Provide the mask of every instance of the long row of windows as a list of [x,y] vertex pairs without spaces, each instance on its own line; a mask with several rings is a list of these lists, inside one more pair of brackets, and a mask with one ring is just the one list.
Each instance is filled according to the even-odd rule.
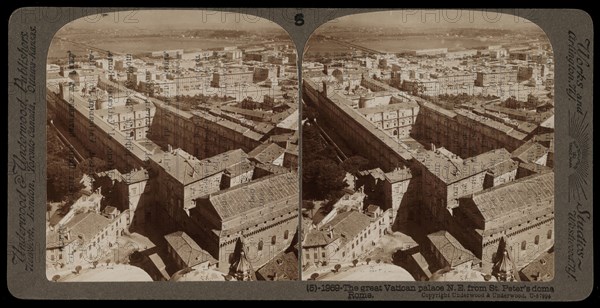
[[[511,231],[513,227],[504,231],[510,231],[503,233],[508,237],[512,237],[521,233],[540,226],[544,224],[553,220],[554,218],[555,217],[551,216],[550,217],[537,222],[524,228]],[[502,236],[500,236],[490,241],[483,243],[483,247],[485,247],[496,243],[500,240]],[[494,236],[499,233],[493,233],[489,235],[491,236],[489,237],[494,237]],[[539,216],[536,220],[540,218]]]
[[[272,228],[287,222],[290,220],[294,219],[298,216],[296,215],[291,215],[291,216],[260,228],[256,229],[251,232],[244,232],[244,235],[248,237]],[[234,237],[227,241],[223,242],[220,243],[220,247],[222,247],[233,243],[237,241],[237,236],[234,235]],[[293,212],[289,212],[285,215],[289,215],[294,213]],[[275,217],[274,216],[273,221],[277,218]],[[247,228],[246,231],[247,231],[251,228]],[[284,216],[283,214],[282,216],[281,214],[280,218]],[[228,238],[232,236],[228,235]],[[263,222],[266,223],[268,222]]]
[[[262,251],[263,250],[263,246],[264,244],[262,239],[258,242],[257,249],[258,247],[258,251]],[[276,245],[277,241],[277,237],[275,234],[271,239],[271,245]],[[289,230],[285,230],[283,235],[283,239],[286,240],[289,238]]]
[[[527,246],[527,241],[525,240],[524,239],[521,243],[521,250],[526,250]],[[548,240],[552,239],[552,229],[549,229],[547,232],[546,237]],[[538,235],[536,235],[534,239],[534,245],[538,245],[540,240],[540,236]]]

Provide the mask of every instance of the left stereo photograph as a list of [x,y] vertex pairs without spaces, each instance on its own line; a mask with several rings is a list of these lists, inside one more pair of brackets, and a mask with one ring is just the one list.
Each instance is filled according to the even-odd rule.
[[68,23],[55,34],[47,54],[47,124],[46,276],[49,280],[59,282],[88,281],[206,281],[299,280],[298,245],[299,182],[298,169],[298,80],[296,47],[285,30],[271,21],[246,14],[243,18],[222,18],[222,12],[191,10],[140,10],[91,15]]

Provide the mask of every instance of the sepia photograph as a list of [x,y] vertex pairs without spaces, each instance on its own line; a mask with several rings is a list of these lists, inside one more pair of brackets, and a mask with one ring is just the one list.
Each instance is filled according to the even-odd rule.
[[20,7],[8,12],[7,185],[7,298],[15,301],[31,299],[189,300],[410,301],[580,301],[595,297],[593,227],[593,132],[594,28],[591,13],[581,9],[506,8],[450,9],[254,7],[178,8],[167,5],[161,8],[111,7]]
[[251,15],[201,10],[136,10],[95,14],[69,22],[54,35],[47,55],[46,78],[47,181],[45,262],[47,280],[59,282],[119,281],[219,281],[298,280],[299,152],[299,118],[297,58],[295,45],[285,30],[272,21]]
[[507,14],[462,10],[411,10],[353,14],[332,20],[317,28],[305,46],[302,65],[302,174],[301,253],[302,279],[321,281],[461,281],[502,282],[551,281],[554,277],[554,62],[552,45],[543,30],[524,18]]

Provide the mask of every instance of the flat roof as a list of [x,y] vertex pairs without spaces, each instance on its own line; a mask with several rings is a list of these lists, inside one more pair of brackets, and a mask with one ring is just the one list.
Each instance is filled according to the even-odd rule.
[[415,158],[430,172],[435,176],[448,184],[467,178],[471,176],[485,171],[506,161],[511,159],[510,153],[503,148],[486,152],[474,157],[468,158],[461,161],[456,159],[449,158],[438,151],[422,150],[418,150],[415,154]]
[[217,173],[221,172],[234,165],[247,160],[247,155],[242,149],[237,149],[228,151],[203,160],[199,160],[195,157],[181,149],[176,149],[172,151],[154,155],[150,158],[154,161],[176,180],[184,185],[187,185]]
[[363,108],[356,109],[358,112],[364,115],[375,113],[394,111],[407,109],[412,110],[413,108],[417,108],[419,107],[417,103],[413,102],[404,102],[400,103],[397,103],[379,106]]
[[408,168],[398,168],[389,172],[385,173],[385,176],[388,181],[392,183],[395,183],[400,181],[404,181],[412,178],[412,174],[410,169]]
[[422,106],[441,114],[447,117],[452,118],[456,117],[456,113],[453,111],[444,108],[427,101],[422,99],[418,100],[418,101],[421,105]]
[[400,157],[406,161],[412,159],[412,156],[406,147],[406,145],[401,144],[363,116],[355,110],[348,106],[353,104],[336,92],[328,96],[329,99],[360,125],[366,129],[377,139],[381,141]]

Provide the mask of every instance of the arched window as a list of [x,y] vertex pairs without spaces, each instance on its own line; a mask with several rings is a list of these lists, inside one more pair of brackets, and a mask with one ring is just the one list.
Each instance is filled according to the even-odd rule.
[[526,248],[526,241],[522,241],[521,246],[521,250],[525,250]]
[[551,239],[552,237],[552,229],[550,229],[549,231],[548,229],[547,235],[547,239]]
[[274,245],[276,244],[276,236],[273,236],[271,240],[271,244]]
[[261,239],[258,244],[258,251],[262,251],[263,247],[263,242]]
[[284,233],[284,239],[287,240],[289,236],[289,230],[285,230]]
[[534,240],[534,244],[537,245],[539,244],[539,235],[536,235]]
[[396,129],[393,131],[393,135],[396,136],[398,135],[398,131]]

